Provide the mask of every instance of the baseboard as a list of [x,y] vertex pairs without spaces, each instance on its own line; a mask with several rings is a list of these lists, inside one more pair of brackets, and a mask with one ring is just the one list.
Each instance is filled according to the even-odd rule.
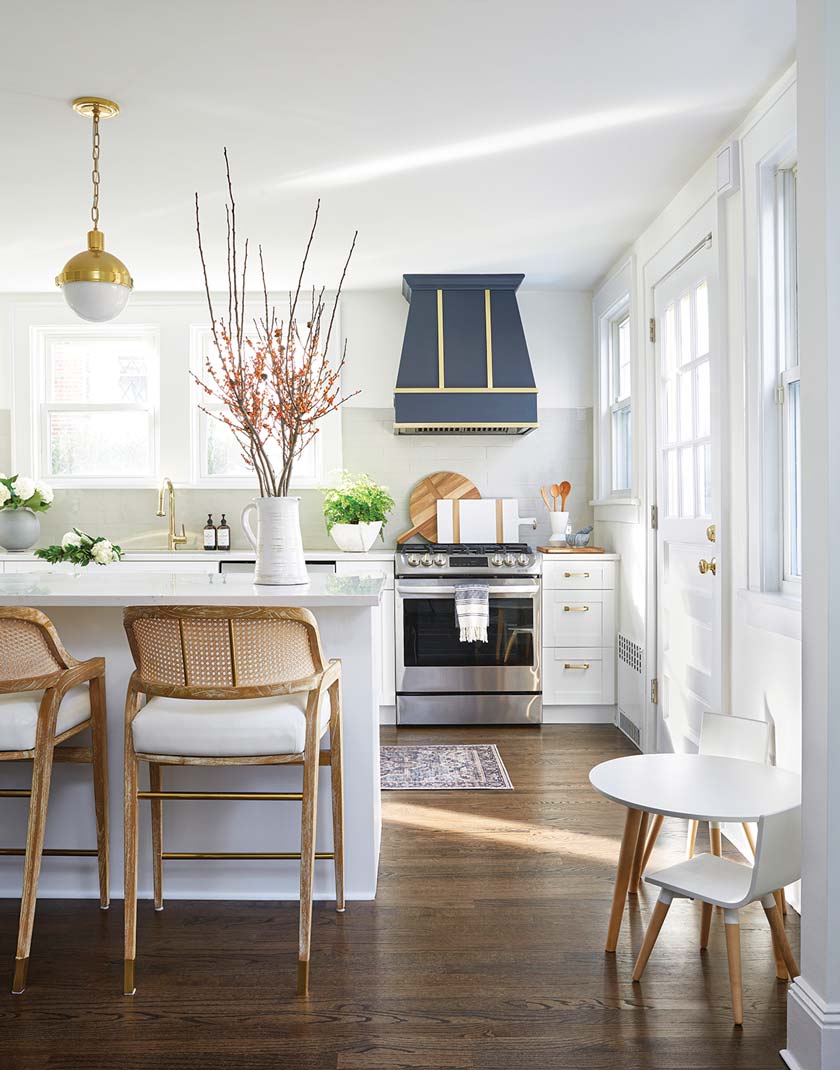
[[840,1003],[830,1004],[823,1000],[803,978],[799,977],[791,985],[788,996],[787,1047],[779,1053],[790,1070],[836,1070],[840,1065]]
[[615,717],[615,705],[543,705],[543,724],[613,724]]
[[379,725],[396,725],[396,709],[395,704],[391,706],[379,706]]

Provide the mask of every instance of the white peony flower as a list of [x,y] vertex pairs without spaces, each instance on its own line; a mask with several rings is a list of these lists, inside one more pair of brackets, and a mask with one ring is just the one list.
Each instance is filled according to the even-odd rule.
[[36,488],[36,484],[30,477],[18,476],[15,481],[14,486],[15,493],[24,501],[28,500],[35,494]]
[[4,505],[10,498],[11,494],[6,485],[0,482],[0,506]]
[[116,555],[112,545],[109,540],[102,540],[93,544],[91,551],[92,557],[95,562],[100,565],[106,565],[111,563],[116,559]]
[[79,546],[81,542],[80,536],[75,531],[71,530],[64,534],[61,540],[61,549],[66,550],[72,546]]
[[53,502],[54,496],[54,492],[52,486],[42,481],[36,481],[35,488],[41,498],[42,502],[49,504]]

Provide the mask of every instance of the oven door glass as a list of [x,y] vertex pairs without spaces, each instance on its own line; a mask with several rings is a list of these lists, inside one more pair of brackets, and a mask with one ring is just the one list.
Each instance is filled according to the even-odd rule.
[[403,664],[405,668],[465,667],[532,667],[535,663],[534,639],[535,635],[534,602],[531,597],[510,597],[494,598],[490,595],[488,642],[460,642],[453,598],[426,598],[414,596],[403,600]]

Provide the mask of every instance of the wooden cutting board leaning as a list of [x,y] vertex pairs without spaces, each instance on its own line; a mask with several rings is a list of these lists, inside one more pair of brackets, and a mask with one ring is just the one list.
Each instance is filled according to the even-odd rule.
[[413,489],[409,502],[409,516],[413,526],[396,538],[398,545],[419,534],[431,542],[439,541],[437,527],[437,503],[439,499],[480,499],[481,495],[474,483],[466,477],[454,472],[438,472],[422,478]]

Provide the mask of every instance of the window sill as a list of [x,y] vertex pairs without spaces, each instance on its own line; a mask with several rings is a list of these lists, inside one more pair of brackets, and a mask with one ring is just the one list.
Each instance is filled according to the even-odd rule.
[[594,509],[595,520],[602,522],[635,524],[639,523],[641,511],[641,502],[639,498],[625,497],[614,497],[589,502]]
[[801,599],[777,592],[764,592],[745,589],[739,589],[736,597],[745,604],[747,622],[750,626],[801,641],[801,624],[802,620]]

